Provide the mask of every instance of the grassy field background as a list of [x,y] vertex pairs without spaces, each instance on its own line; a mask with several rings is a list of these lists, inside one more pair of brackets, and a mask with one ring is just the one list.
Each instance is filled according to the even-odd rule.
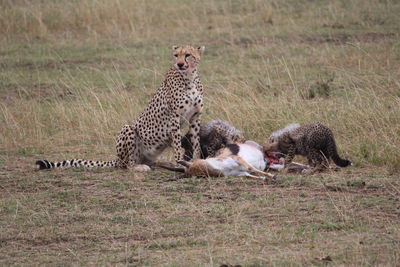
[[[195,1],[115,0],[49,1],[1,0],[0,8],[0,264],[53,264],[212,265],[230,264],[253,265],[322,265],[327,263],[353,265],[379,264],[396,265],[400,260],[400,40],[400,1],[357,0],[339,1],[284,0],[278,1]],[[328,173],[304,177],[296,175],[282,176],[276,183],[268,184],[238,178],[173,180],[174,174],[157,171],[143,175],[120,170],[65,170],[33,172],[33,161],[44,158],[58,160],[77,157],[100,160],[114,158],[114,139],[121,127],[135,119],[158,87],[171,63],[171,46],[180,44],[205,45],[206,50],[200,66],[201,79],[205,87],[205,109],[203,121],[222,118],[241,130],[246,138],[262,143],[274,131],[289,123],[321,121],[333,129],[341,156],[353,160],[354,166],[337,173]],[[161,158],[172,159],[168,150]]]

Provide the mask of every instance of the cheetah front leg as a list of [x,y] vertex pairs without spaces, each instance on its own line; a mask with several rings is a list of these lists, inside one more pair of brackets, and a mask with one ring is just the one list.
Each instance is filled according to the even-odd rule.
[[171,120],[171,130],[172,146],[174,150],[174,158],[177,163],[183,160],[184,158],[184,150],[182,147],[181,142],[182,134],[181,136],[180,125],[180,118],[179,114],[175,114],[175,115]]
[[288,152],[286,158],[285,157],[284,167],[281,171],[281,173],[285,174],[288,173],[289,166],[293,159],[295,155],[295,152],[296,148],[294,144],[293,144],[288,148]]
[[192,145],[193,149],[193,159],[197,159],[201,158],[200,135],[199,137],[200,128],[201,114],[200,112],[197,112],[191,119],[189,123],[190,123],[190,127],[189,132],[191,134],[190,141]]

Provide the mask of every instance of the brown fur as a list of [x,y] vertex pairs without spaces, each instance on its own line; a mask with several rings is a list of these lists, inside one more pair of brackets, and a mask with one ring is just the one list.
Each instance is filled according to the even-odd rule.
[[193,161],[189,167],[187,168],[186,173],[188,176],[199,177],[223,177],[224,175],[223,173],[211,167],[206,161],[201,159],[198,159]]

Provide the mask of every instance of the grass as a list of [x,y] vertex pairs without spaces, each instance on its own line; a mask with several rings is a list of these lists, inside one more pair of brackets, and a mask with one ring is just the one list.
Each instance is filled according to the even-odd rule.
[[[44,171],[29,175],[32,157],[23,157],[21,166],[6,174],[2,171],[1,229],[2,264],[27,264],[31,263],[56,265],[68,262],[80,265],[120,264],[155,265],[204,265],[239,264],[243,266],[252,265],[294,265],[323,264],[328,255],[334,264],[349,264],[356,265],[375,264],[394,265],[399,261],[400,244],[399,219],[399,182],[396,176],[382,175],[379,170],[349,168],[346,175],[339,173],[330,173],[303,178],[286,176],[271,184],[264,184],[257,181],[239,178],[223,178],[171,180],[173,174],[155,171],[144,176],[123,171],[111,171],[95,172],[83,170]],[[13,161],[19,157],[6,159],[7,166]]]
[[[143,265],[326,265],[396,265],[399,261],[400,135],[400,26],[398,19],[400,8],[398,1],[357,0],[335,1],[140,1],[117,0],[75,1],[5,1],[0,1],[0,264],[49,264],[101,265],[112,264]],[[296,175],[281,176],[277,183],[267,184],[238,178],[174,180],[171,173],[155,171],[144,175],[120,170],[68,170],[32,173],[33,163],[38,158],[60,160],[66,158],[110,159],[114,157],[114,139],[120,128],[138,115],[161,82],[170,64],[170,46],[185,43],[207,46],[199,71],[205,88],[206,107],[202,120],[223,119],[240,129],[247,138],[262,143],[272,132],[288,123],[320,121],[331,127],[335,135],[340,154],[354,162],[355,166],[338,172],[304,177]],[[161,158],[171,160],[170,150]]]

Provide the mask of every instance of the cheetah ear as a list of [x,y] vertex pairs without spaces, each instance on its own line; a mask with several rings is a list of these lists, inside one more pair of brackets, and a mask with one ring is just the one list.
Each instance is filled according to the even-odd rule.
[[201,55],[202,55],[205,49],[205,46],[200,46],[197,48],[200,54]]
[[179,46],[173,45],[172,48],[172,50],[175,50],[179,48]]
[[288,143],[292,145],[295,144],[295,141],[292,136],[288,133],[287,134],[287,139]]

